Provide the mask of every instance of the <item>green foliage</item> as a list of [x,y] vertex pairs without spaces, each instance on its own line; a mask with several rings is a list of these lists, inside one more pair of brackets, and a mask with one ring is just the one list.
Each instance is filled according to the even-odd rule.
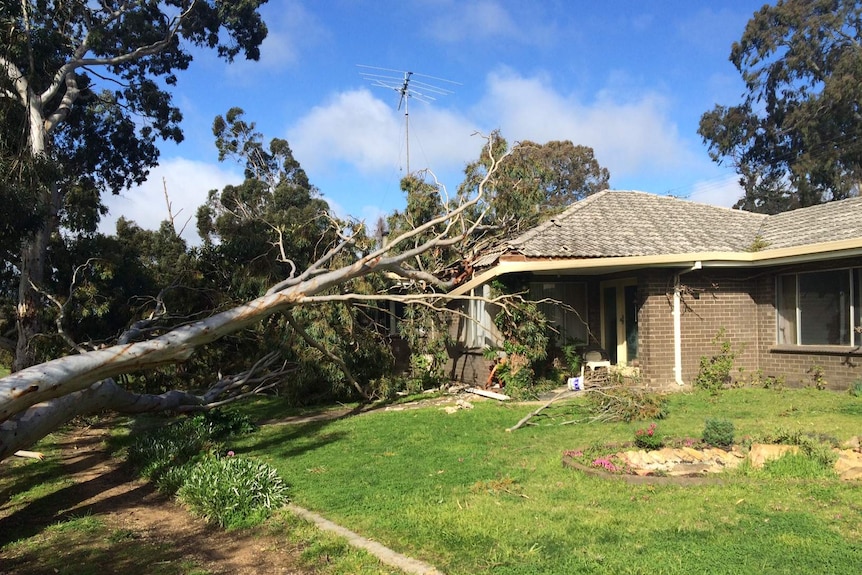
[[732,382],[731,374],[736,354],[729,339],[726,337],[724,328],[722,328],[711,342],[719,346],[719,351],[711,357],[701,356],[700,361],[700,369],[693,383],[694,388],[706,390],[716,394]]
[[275,469],[265,463],[238,456],[218,457],[209,455],[196,464],[189,472],[184,482],[177,492],[178,498],[195,513],[226,529],[244,528],[257,524],[269,517],[272,511],[287,502],[287,487]]
[[836,479],[836,473],[831,463],[826,463],[823,459],[810,456],[804,453],[788,453],[777,459],[766,461],[759,473],[754,475],[785,479]]
[[501,159],[499,168],[486,190],[488,211],[488,220],[500,229],[502,235],[528,229],[558,213],[572,203],[609,187],[610,172],[596,161],[592,147],[574,144],[570,141],[550,141],[544,144],[527,141],[519,142],[506,157],[502,157],[509,146],[499,132],[494,132],[490,142],[484,147],[480,159],[468,165],[465,170],[465,179],[458,191],[460,198],[475,193],[477,185],[489,168],[489,147],[497,159]]
[[635,432],[634,444],[641,449],[649,450],[659,449],[664,446],[664,438],[657,430],[657,425],[654,421],[645,429],[637,429]]
[[735,430],[733,422],[723,419],[707,419],[702,434],[702,438],[703,442],[709,445],[720,447],[728,447],[734,444],[734,434]]
[[212,410],[179,420],[166,425],[148,430],[137,436],[127,450],[127,459],[138,471],[142,476],[155,481],[169,492],[173,492],[177,483],[181,482],[184,472],[182,468],[206,448],[211,447],[217,442],[233,437],[253,432],[256,428],[247,415],[237,411]]
[[618,385],[604,389],[592,391],[586,394],[588,410],[594,420],[610,422],[628,422],[652,419],[662,419],[666,417],[668,412],[668,404],[667,397],[661,394],[634,387]]
[[857,398],[862,397],[862,379],[857,379],[849,386],[848,391],[849,395]]
[[828,384],[824,377],[825,371],[823,367],[817,364],[813,364],[807,371],[810,377],[811,385],[818,390],[825,390]]
[[856,104],[862,97],[862,89],[856,79],[859,63],[859,38],[862,33],[862,5],[852,0],[817,2],[806,0],[788,0],[761,7],[749,21],[740,40],[733,44],[730,57],[745,82],[747,90],[740,105],[718,106],[703,115],[698,131],[716,162],[730,161],[740,175],[745,194],[735,207],[766,213],[776,213],[852,196],[862,172],[862,149],[857,141],[846,136],[857,133],[862,125]]
[[836,461],[838,456],[832,449],[837,446],[838,441],[832,437],[814,434],[797,429],[780,429],[770,432],[766,432],[758,436],[759,442],[798,446],[803,454],[824,467],[831,467]]

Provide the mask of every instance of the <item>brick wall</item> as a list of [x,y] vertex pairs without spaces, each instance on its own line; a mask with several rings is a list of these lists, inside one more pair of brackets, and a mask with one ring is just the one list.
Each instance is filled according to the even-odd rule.
[[862,349],[833,346],[811,346],[797,347],[776,345],[777,319],[775,305],[777,275],[789,272],[802,272],[849,267],[862,267],[862,258],[853,258],[845,260],[787,268],[768,269],[756,282],[755,297],[757,301],[760,330],[758,341],[759,365],[762,375],[783,378],[787,386],[795,387],[811,386],[821,382],[829,389],[845,389],[857,379],[862,379]]
[[[818,375],[828,388],[844,389],[862,376],[862,349],[817,347],[793,348],[776,345],[776,276],[782,273],[846,267],[862,267],[862,257],[835,262],[798,267],[752,268],[740,269],[708,268],[683,274],[680,281],[684,288],[681,322],[682,376],[685,384],[691,384],[697,376],[701,356],[710,356],[718,352],[721,344],[714,341],[722,328],[735,353],[733,378],[745,381],[764,376],[781,377],[788,386],[812,385]],[[639,272],[605,277],[581,277],[587,284],[588,323],[592,345],[601,344],[601,280],[637,277],[639,307],[637,318],[639,335],[638,362],[643,384],[668,389],[677,389],[674,376],[674,338],[673,313],[674,269],[652,269]],[[480,355],[465,350],[453,355],[450,372],[454,378],[469,384],[481,384],[487,379],[489,362]]]

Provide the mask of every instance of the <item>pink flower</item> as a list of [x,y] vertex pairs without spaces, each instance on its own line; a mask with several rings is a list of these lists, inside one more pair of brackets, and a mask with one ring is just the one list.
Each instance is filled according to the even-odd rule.
[[230,457],[231,457],[235,456],[235,452],[233,450],[229,450],[227,453],[227,456]]

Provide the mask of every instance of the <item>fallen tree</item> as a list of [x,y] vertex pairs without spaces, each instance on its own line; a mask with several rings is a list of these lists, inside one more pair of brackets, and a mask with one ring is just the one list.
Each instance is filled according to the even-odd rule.
[[[262,391],[276,384],[288,368],[277,364],[276,358],[268,356],[244,373],[215,381],[208,389],[198,393],[176,389],[162,394],[136,393],[120,386],[113,377],[186,361],[199,348],[277,314],[302,306],[335,301],[371,301],[387,299],[432,306],[442,310],[447,291],[459,280],[457,274],[446,279],[416,264],[422,254],[454,247],[466,249],[481,228],[484,213],[479,209],[485,186],[496,170],[499,160],[492,157],[487,171],[474,196],[451,207],[442,214],[401,233],[384,245],[362,254],[355,246],[362,224],[352,229],[339,231],[339,241],[301,273],[295,273],[272,286],[264,295],[244,304],[173,329],[153,338],[136,340],[136,336],[147,331],[134,325],[114,345],[59,358],[18,371],[0,380],[0,460],[32,444],[72,418],[105,410],[127,413],[204,410]],[[386,274],[405,287],[413,286],[418,293],[372,294],[341,293],[337,287],[368,274]]]

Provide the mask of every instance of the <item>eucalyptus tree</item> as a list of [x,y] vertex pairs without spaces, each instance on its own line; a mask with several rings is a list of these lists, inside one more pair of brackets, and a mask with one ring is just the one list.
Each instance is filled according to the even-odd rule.
[[699,131],[714,161],[730,163],[739,174],[744,194],[735,207],[767,213],[775,213],[859,194],[862,177],[862,114],[860,108],[862,97],[862,4],[852,0],[782,0],[773,5],[764,5],[749,21],[740,40],[732,45],[730,59],[741,75],[746,87],[741,103],[730,106],[719,105],[702,116]]
[[[558,213],[572,203],[609,187],[610,172],[599,164],[591,147],[574,144],[570,141],[550,141],[542,145],[526,140],[516,144],[500,165],[499,172],[487,199],[492,208],[488,215],[498,224],[503,235],[525,230]],[[485,172],[487,153],[483,153],[478,160],[467,165],[461,191],[472,189]],[[497,137],[488,143],[497,147],[496,153],[500,154],[508,148],[506,140],[497,133]]]
[[0,24],[3,30],[0,58],[0,107],[4,115],[2,134],[3,162],[11,157],[52,177],[20,178],[17,194],[31,194],[41,222],[23,238],[23,247],[14,265],[18,274],[17,315],[17,344],[13,367],[19,370],[36,360],[29,342],[44,328],[38,311],[45,301],[39,291],[45,286],[49,245],[61,226],[91,231],[104,209],[99,196],[142,182],[158,158],[158,139],[182,140],[180,110],[172,103],[170,88],[177,83],[177,72],[186,69],[192,61],[191,46],[210,48],[229,61],[240,55],[253,59],[259,58],[259,47],[267,32],[257,8],[266,0],[105,0],[97,3],[84,0],[23,0],[0,4]]
[[[107,409],[127,413],[167,410],[186,411],[207,409],[276,386],[285,376],[284,365],[275,353],[267,353],[242,373],[214,376],[210,386],[198,391],[179,388],[156,394],[121,388],[113,378],[132,372],[145,372],[171,364],[181,364],[190,360],[196,351],[228,335],[252,327],[279,314],[288,314],[306,307],[337,302],[375,302],[384,297],[409,304],[444,307],[447,291],[464,278],[445,273],[443,269],[419,268],[415,258],[437,250],[467,251],[486,215],[473,209],[482,203],[486,185],[493,177],[499,159],[493,157],[474,195],[449,204],[441,214],[392,236],[384,245],[363,232],[362,222],[337,222],[329,241],[321,244],[315,260],[277,280],[261,296],[200,319],[155,332],[148,330],[158,313],[135,322],[113,344],[87,350],[22,369],[0,379],[0,460],[26,447],[74,417]],[[397,279],[403,293],[361,293],[348,287],[375,275]],[[438,291],[430,294],[418,288],[434,284]],[[418,237],[426,237],[425,241],[413,241]],[[502,299],[493,303],[506,305]]]

